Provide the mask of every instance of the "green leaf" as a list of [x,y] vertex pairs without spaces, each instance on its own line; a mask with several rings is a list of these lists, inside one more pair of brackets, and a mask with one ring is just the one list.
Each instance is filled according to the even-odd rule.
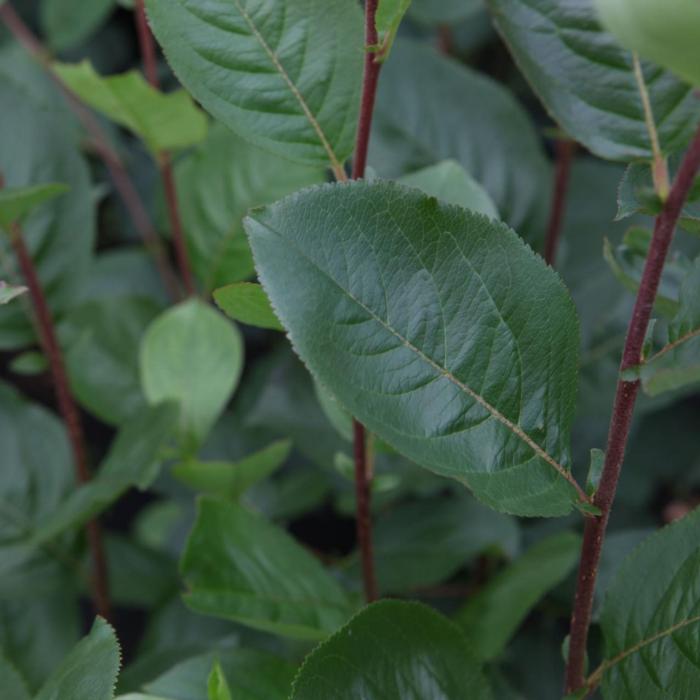
[[140,353],[140,362],[142,386],[149,402],[156,403],[166,400],[178,401],[181,409],[180,427],[185,449],[189,450],[201,443],[223,410],[238,383],[243,363],[243,344],[239,331],[217,311],[198,300],[188,300],[168,310],[153,321],[143,336]]
[[[400,593],[431,586],[448,579],[480,553],[491,549],[511,557],[515,555],[519,542],[519,531],[514,519],[487,509],[469,497],[453,498],[433,498],[400,505],[377,517],[374,524],[373,543],[376,572],[381,592],[385,594]],[[358,557],[354,556],[351,569],[359,579],[360,571]]]
[[499,218],[496,208],[487,192],[474,180],[458,162],[451,160],[447,160],[433,166],[429,166],[399,179],[402,184],[416,188],[447,203],[457,205],[470,210],[482,213],[491,218]]
[[[576,497],[569,472],[569,438],[576,388],[578,326],[572,302],[556,274],[504,225],[388,181],[374,181],[312,188],[257,212],[245,221],[261,280],[299,355],[344,406],[373,432],[415,462],[467,484],[482,501],[499,510],[522,515],[559,515],[569,512]],[[547,314],[532,313],[547,299]]]
[[608,591],[600,617],[605,643],[605,660],[593,676],[602,682],[603,695],[611,700],[647,700],[667,698],[691,700],[700,681],[700,650],[698,646],[698,632],[700,625],[697,603],[700,592],[700,510],[696,511],[651,536],[627,558]]
[[[567,133],[599,157],[618,160],[653,157],[638,86],[634,74],[632,54],[621,47],[613,37],[601,28],[593,0],[562,2],[558,0],[487,0],[500,32],[505,39],[520,68],[552,116]],[[694,96],[692,88],[656,66],[644,65],[643,70],[650,97],[662,151],[667,154],[679,149],[691,138],[700,117],[700,105]]]
[[302,639],[321,639],[334,631],[349,618],[351,607],[345,594],[337,583],[315,558],[283,531],[252,512],[231,503],[205,498],[200,500],[197,520],[188,540],[181,564],[182,572],[189,590],[185,597],[187,604],[196,612],[230,619],[245,625],[276,634]]
[[63,82],[83,101],[115,122],[129,129],[142,139],[152,154],[157,155],[163,151],[182,149],[201,142],[206,137],[207,121],[203,113],[199,111],[187,93],[181,89],[166,95],[150,86],[140,72],[134,71],[114,76],[104,77],[97,74],[89,61],[84,61],[78,64],[54,63],[53,69]]
[[182,218],[194,271],[206,291],[252,277],[254,270],[252,258],[242,225],[242,219],[250,208],[270,203],[305,186],[322,182],[325,176],[322,168],[291,163],[246,142],[221,124],[215,124],[210,128],[206,141],[176,165],[176,181]]
[[596,448],[590,449],[590,461],[588,474],[586,482],[586,491],[590,497],[592,496],[598,488],[604,465],[605,459],[605,452]]
[[31,696],[24,680],[17,669],[0,653],[0,688],[2,688],[3,696],[4,700],[31,700]]
[[375,18],[375,26],[380,40],[379,47],[370,47],[378,52],[377,60],[384,61],[388,56],[399,28],[401,22],[404,16],[411,4],[411,0],[379,0],[376,11]]
[[42,0],[40,7],[40,19],[43,30],[47,36],[49,45],[56,51],[62,51],[75,48],[89,38],[92,33],[102,25],[114,8],[116,0],[92,0],[86,4],[83,0]]
[[526,229],[540,235],[546,224],[551,176],[540,138],[527,114],[502,85],[444,56],[425,44],[404,40],[396,42],[390,58],[382,69],[370,147],[370,162],[380,176],[394,178],[451,158],[456,159],[475,180],[487,191],[504,220],[523,236]]
[[65,185],[58,183],[49,183],[24,187],[0,189],[0,226],[8,229],[12,223],[19,222],[36,208],[66,192],[69,188]]
[[395,601],[382,601],[371,605],[361,611],[344,627],[328,640],[320,645],[308,656],[295,679],[290,700],[318,700],[322,698],[337,700],[375,700],[394,698],[405,700],[465,700],[489,700],[492,695],[472,648],[457,627],[433,610],[421,604]]
[[272,152],[306,164],[340,169],[353,150],[361,84],[363,35],[361,13],[356,3],[339,0],[283,0],[262,5],[256,0],[211,0],[204,5],[181,0],[148,0],[147,5],[152,28],[177,76],[194,97],[215,117],[242,137]]
[[236,499],[244,492],[256,483],[268,477],[283,465],[291,451],[291,440],[276,442],[261,450],[237,462],[187,460],[173,466],[172,472],[175,477],[192,488],[213,495]]
[[26,287],[22,286],[8,285],[5,281],[0,281],[0,304],[4,305],[15,299],[28,291]]
[[549,537],[535,545],[513,563],[488,582],[457,614],[456,620],[464,630],[480,657],[486,660],[492,660],[500,655],[531,609],[572,571],[578,559],[580,547],[580,536],[566,532]]
[[112,700],[120,666],[120,649],[115,633],[111,626],[101,618],[97,618],[89,634],[76,645],[39,691],[34,700],[96,700]]
[[231,692],[227,681],[219,662],[217,661],[214,666],[208,679],[208,700],[232,700]]
[[150,300],[142,297],[114,297],[83,303],[70,312],[62,329],[65,340],[65,361],[74,394],[81,403],[104,422],[118,426],[122,424],[147,404],[140,384],[138,350],[141,339],[149,325],[159,313],[159,306]]
[[231,318],[242,323],[261,328],[282,331],[284,330],[274,313],[267,296],[259,284],[247,282],[238,282],[219,289],[214,292],[214,299],[219,308]]
[[30,376],[43,373],[48,370],[48,363],[46,358],[42,352],[36,351],[27,351],[15,357],[9,365],[10,371],[16,374]]
[[602,23],[629,50],[638,52],[642,56],[673,71],[691,84],[700,87],[700,48],[697,40],[700,35],[700,8],[695,0],[667,0],[662,4],[648,0],[594,0]]

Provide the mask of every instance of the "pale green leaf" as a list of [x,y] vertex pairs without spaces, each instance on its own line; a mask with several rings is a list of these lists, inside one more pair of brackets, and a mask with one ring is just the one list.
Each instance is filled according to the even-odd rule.
[[100,76],[87,60],[77,64],[54,63],[53,69],[63,82],[83,101],[115,122],[129,129],[142,139],[154,156],[163,151],[176,150],[188,147],[200,142],[206,137],[207,123],[205,115],[199,111],[187,93],[182,90],[164,94],[150,86],[140,72],[135,71],[107,77]]
[[344,0],[283,0],[261,3],[257,0],[210,0],[205,4],[188,0],[147,0],[147,6],[152,27],[172,67],[183,84],[210,113],[242,137],[275,153],[303,163],[340,169],[353,150],[362,75],[363,39],[361,12],[358,4]]
[[321,639],[334,631],[347,620],[352,610],[346,595],[317,559],[287,534],[258,515],[232,503],[207,498],[200,500],[197,520],[188,540],[181,567],[188,590],[184,600],[196,612],[230,619],[245,625],[284,636],[310,640]]
[[175,477],[195,490],[222,497],[237,498],[245,491],[256,483],[268,477],[280,468],[287,458],[291,449],[291,441],[279,441],[236,462],[188,460],[173,465],[172,473]]
[[97,618],[89,634],[78,643],[68,654],[64,660],[48,679],[33,700],[112,700],[121,661],[119,645],[114,631],[110,625],[101,618]]
[[375,22],[376,28],[379,33],[395,33],[404,15],[411,4],[411,0],[379,0],[375,16]]
[[264,291],[259,284],[247,282],[238,282],[219,289],[214,292],[214,299],[219,308],[231,318],[242,323],[261,328],[282,331],[284,330],[276,316]]
[[69,188],[65,185],[58,183],[43,184],[16,188],[0,188],[0,226],[7,229],[12,223],[19,222],[36,208],[66,192]]
[[208,679],[207,690],[208,688],[208,700],[233,700],[229,686],[226,678],[219,662],[217,661],[214,666]]
[[490,580],[478,593],[471,597],[463,608],[457,613],[456,621],[462,628],[479,656],[486,660],[494,659],[501,654],[527,615],[543,596],[564,579],[573,569],[578,559],[580,547],[580,537],[571,533],[561,533],[550,537],[535,545],[513,563]]
[[[593,0],[562,2],[558,0],[488,0],[498,28],[508,44],[519,66],[553,117],[566,132],[598,156],[616,160],[632,160],[636,158],[651,158],[652,152],[639,90],[634,74],[632,53],[620,47],[615,38],[601,28]],[[700,118],[700,104],[693,94],[692,88],[657,66],[644,65],[643,70],[659,135],[662,150],[668,154],[681,147],[690,139]]]
[[178,401],[181,409],[180,428],[185,448],[189,449],[201,443],[223,410],[238,382],[243,365],[243,344],[239,331],[218,312],[199,300],[188,300],[168,310],[154,320],[143,336],[140,353],[140,363],[142,386],[149,402],[156,403],[166,400]]
[[375,180],[312,188],[257,212],[245,221],[261,280],[299,355],[342,404],[374,433],[415,462],[466,483],[482,501],[500,510],[523,515],[559,515],[569,512],[577,494],[569,480],[569,437],[576,391],[578,325],[572,303],[559,278],[505,225],[390,182]]
[[385,700],[465,700],[491,700],[491,692],[472,648],[458,628],[448,620],[426,606],[414,602],[382,601],[365,608],[337,633],[316,648],[305,660],[295,680],[290,700]]
[[7,304],[28,291],[26,287],[22,286],[10,285],[3,281],[0,281],[0,304],[2,305]]

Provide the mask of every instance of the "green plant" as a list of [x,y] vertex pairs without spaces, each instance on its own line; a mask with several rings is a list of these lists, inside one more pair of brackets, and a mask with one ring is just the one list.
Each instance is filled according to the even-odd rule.
[[[0,102],[8,119],[0,131],[0,454],[0,687],[9,700],[182,700],[383,698],[434,700],[586,697],[691,700],[700,681],[697,390],[700,379],[700,108],[692,62],[700,42],[695,9],[676,1],[661,13],[662,45],[647,30],[659,9],[639,0],[488,0],[484,3],[410,0],[140,0],[129,3],[42,0],[36,8],[0,4]],[[137,45],[145,79],[127,51],[115,59],[110,47]],[[534,125],[547,112],[556,126],[540,134]],[[518,67],[490,29],[489,15]],[[91,602],[88,626],[79,603]]]

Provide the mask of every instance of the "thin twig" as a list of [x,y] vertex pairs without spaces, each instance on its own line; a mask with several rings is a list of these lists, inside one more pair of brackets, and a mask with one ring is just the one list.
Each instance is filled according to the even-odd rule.
[[[196,288],[180,214],[175,179],[170,154],[164,150],[160,155],[159,164],[171,232],[181,277],[188,295],[196,295]],[[135,11],[137,30],[146,78],[154,89],[160,90],[157,69],[155,43],[152,33],[148,24],[143,0],[135,0]]]
[[552,203],[545,242],[544,259],[550,266],[554,266],[561,235],[563,219],[566,207],[566,200],[570,178],[571,167],[576,147],[575,142],[567,139],[560,139],[556,141],[556,158],[554,186]]
[[94,150],[103,161],[110,175],[111,179],[144,243],[145,248],[152,256],[167,292],[171,298],[176,299],[181,296],[177,280],[171,268],[166,251],[153,225],[147,210],[120,157],[110,144],[109,140],[99,123],[90,110],[86,108],[52,69],[50,53],[20,18],[8,1],[0,6],[0,18],[15,38],[44,68],[66,97],[69,106],[90,136]]
[[[19,224],[12,224],[10,228],[10,240],[28,289],[36,318],[40,341],[48,360],[55,391],[57,404],[65,425],[73,455],[78,483],[83,484],[89,482],[91,477],[88,466],[86,446],[80,415],[70,390],[69,380],[66,373],[62,353],[56,335],[53,320],[34,264],[24,241]],[[111,609],[108,590],[108,579],[104,549],[99,522],[95,518],[87,523],[86,532],[93,562],[92,593],[93,603],[97,614],[109,619]]]
[[667,255],[679,217],[700,165],[700,127],[697,132],[682,162],[662,211],[656,220],[655,227],[627,334],[620,369],[620,373],[609,431],[605,460],[599,486],[593,500],[594,505],[601,510],[602,516],[586,519],[571,625],[569,652],[566,674],[566,692],[574,692],[584,686],[584,666],[594,591],[605,533],[616,491],[630,430],[634,408],[640,385],[639,380],[629,381],[622,379],[623,373],[641,363],[644,341]]

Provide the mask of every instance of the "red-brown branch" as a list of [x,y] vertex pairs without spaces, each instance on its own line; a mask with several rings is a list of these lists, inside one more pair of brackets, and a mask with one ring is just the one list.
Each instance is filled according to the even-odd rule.
[[557,140],[555,148],[556,154],[555,174],[553,196],[545,243],[544,258],[548,265],[554,266],[561,235],[562,225],[566,207],[566,200],[569,184],[571,167],[576,147],[575,142],[565,139]]
[[[12,246],[28,289],[35,315],[41,344],[48,360],[58,406],[66,428],[73,456],[78,484],[88,483],[90,477],[85,442],[80,415],[71,393],[60,347],[58,343],[51,314],[34,265],[23,239],[22,233],[18,225],[14,224],[11,228],[10,235]],[[93,603],[97,614],[109,619],[111,609],[108,590],[108,578],[100,525],[94,518],[86,524],[86,531],[93,564],[93,574],[91,578]]]
[[0,18],[19,43],[43,66],[65,96],[69,106],[90,136],[94,150],[103,161],[114,185],[122,200],[127,211],[144,243],[145,248],[152,256],[166,290],[171,298],[176,299],[181,296],[177,279],[173,272],[162,242],[156,232],[146,208],[121,159],[113,148],[99,123],[90,110],[85,107],[51,68],[50,54],[42,44],[16,13],[9,2],[5,2],[0,8]]
[[571,625],[569,655],[566,672],[566,692],[573,692],[584,686],[585,658],[595,586],[605,533],[616,491],[632,421],[634,408],[639,389],[639,381],[627,381],[622,378],[624,371],[641,364],[643,346],[666,258],[681,211],[700,166],[700,127],[683,160],[661,214],[656,219],[654,231],[627,334],[620,369],[620,373],[609,431],[605,460],[600,482],[593,501],[603,514],[599,517],[586,519]]
[[[170,154],[166,152],[161,152],[159,162],[160,172],[164,190],[169,222],[179,270],[186,290],[189,295],[194,295],[196,290],[179,208],[175,179]],[[148,23],[143,0],[135,0],[135,15],[140,48],[144,65],[144,70],[148,81],[154,89],[160,89],[157,70],[155,42]]]

